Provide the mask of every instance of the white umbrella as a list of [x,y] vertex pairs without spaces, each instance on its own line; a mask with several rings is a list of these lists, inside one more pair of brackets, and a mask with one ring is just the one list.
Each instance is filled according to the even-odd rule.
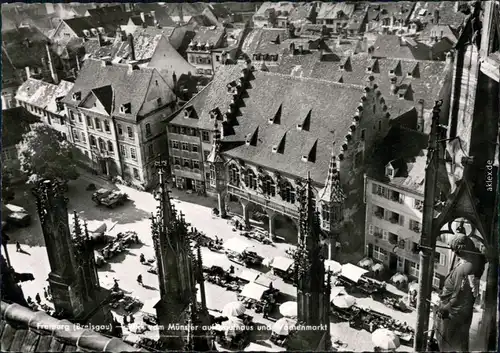
[[283,317],[285,318],[281,318],[274,323],[272,327],[272,332],[273,332],[278,335],[284,336],[288,335],[295,325],[295,322],[289,319],[290,318]]
[[396,273],[396,274],[392,276],[390,280],[391,282],[396,284],[399,283],[407,283],[408,281],[408,277],[404,274],[400,273]]
[[230,302],[224,306],[222,313],[222,316],[229,317],[235,317],[241,315],[245,313],[246,309],[243,303],[239,302]]
[[364,258],[358,262],[358,266],[365,268],[371,268],[374,264],[374,263],[373,259],[366,257]]
[[396,334],[391,331],[387,329],[376,329],[372,334],[372,341],[375,347],[379,347],[379,348],[387,350],[391,349],[396,349],[400,346],[400,342],[399,338]]
[[325,260],[324,263],[325,269],[330,271],[334,273],[338,273],[341,272],[342,268],[342,265],[338,262],[331,260]]
[[380,263],[377,263],[373,265],[371,269],[374,273],[381,272],[384,270],[384,265]]
[[295,302],[290,301],[284,303],[279,307],[279,311],[283,316],[288,317],[296,317],[297,315],[297,303]]
[[353,306],[356,302],[356,300],[353,296],[347,295],[342,295],[335,297],[332,301],[333,305],[334,305],[339,308],[349,308]]

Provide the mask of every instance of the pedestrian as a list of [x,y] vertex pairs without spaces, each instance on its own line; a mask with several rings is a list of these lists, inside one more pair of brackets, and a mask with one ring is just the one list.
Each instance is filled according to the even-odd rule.
[[35,297],[35,299],[38,305],[39,304],[40,306],[41,302],[41,298],[38,292]]
[[269,289],[272,290],[274,289],[273,284],[271,281],[269,284]]
[[140,255],[140,260],[141,264],[145,263],[145,256],[142,252]]
[[230,267],[230,272],[229,270],[230,274],[234,274],[235,270],[234,266],[232,264]]
[[18,252],[22,252],[22,249],[20,244],[17,240],[16,243],[16,251]]
[[129,318],[129,321],[132,325],[134,323],[135,319],[133,315],[131,314]]
[[47,301],[48,299],[48,295],[47,290],[44,286],[43,291],[44,297]]
[[137,278],[137,281],[139,285],[143,286],[143,281],[142,276],[140,273]]
[[29,295],[27,298],[27,302],[28,304],[32,304],[33,302],[31,297]]
[[126,327],[128,326],[127,316],[123,316],[123,326]]
[[270,310],[270,306],[268,302],[266,300],[266,302],[263,309],[263,318],[266,319],[269,317]]

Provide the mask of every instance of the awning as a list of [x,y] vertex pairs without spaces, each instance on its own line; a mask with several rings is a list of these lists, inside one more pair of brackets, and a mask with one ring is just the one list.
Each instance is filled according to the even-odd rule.
[[141,311],[147,314],[156,315],[156,309],[154,308],[159,301],[160,301],[160,297],[158,296],[145,301],[141,309]]
[[262,345],[257,344],[252,342],[243,350],[246,352],[256,352],[260,351],[273,352],[282,352],[286,351],[285,349],[278,347],[269,347]]
[[253,282],[262,286],[269,288],[272,282],[273,284],[273,279],[264,274],[260,274]]
[[271,267],[282,271],[288,271],[293,264],[294,260],[290,258],[279,256],[276,257],[275,256],[271,264]]
[[265,287],[256,283],[251,282],[243,287],[242,291],[240,295],[246,298],[253,299],[258,301],[261,300],[262,296],[267,289],[268,291],[268,287]]
[[248,269],[244,269],[236,276],[239,278],[249,282],[254,282],[260,274],[260,273],[254,270]]
[[240,238],[231,238],[224,244],[224,248],[228,251],[231,251],[236,253],[241,254],[247,249],[254,246]]
[[341,272],[341,276],[345,277],[350,280],[357,283],[361,277],[365,274],[369,272],[369,271],[349,263],[343,265],[342,268]]

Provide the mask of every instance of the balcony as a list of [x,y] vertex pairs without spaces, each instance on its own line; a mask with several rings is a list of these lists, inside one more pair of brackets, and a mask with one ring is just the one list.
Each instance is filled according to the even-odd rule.
[[280,213],[294,219],[299,219],[299,213],[297,208],[293,206],[288,207],[277,203],[269,199],[269,197],[265,198],[264,196],[256,195],[254,193],[245,191],[238,188],[232,185],[227,185],[228,192],[233,195],[245,199],[263,207],[263,208],[275,211],[275,212]]

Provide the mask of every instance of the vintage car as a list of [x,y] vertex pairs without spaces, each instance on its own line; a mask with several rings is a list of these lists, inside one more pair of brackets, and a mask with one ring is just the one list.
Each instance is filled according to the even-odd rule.
[[102,188],[94,192],[92,196],[92,200],[98,205],[104,205],[109,208],[119,205],[123,205],[128,199],[128,194],[103,188]]

